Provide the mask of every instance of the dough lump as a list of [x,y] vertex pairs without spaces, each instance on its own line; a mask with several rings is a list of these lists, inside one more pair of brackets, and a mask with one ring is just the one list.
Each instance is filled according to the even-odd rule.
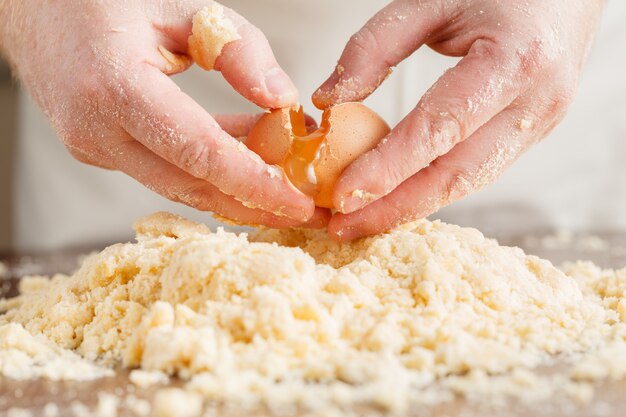
[[214,2],[213,4],[204,8],[195,14],[193,18],[192,34],[188,40],[188,47],[189,53],[196,63],[205,70],[209,70],[213,69],[215,62],[221,53],[224,46],[229,43],[237,40],[241,38],[236,28],[231,20],[224,15],[224,10],[222,6]]

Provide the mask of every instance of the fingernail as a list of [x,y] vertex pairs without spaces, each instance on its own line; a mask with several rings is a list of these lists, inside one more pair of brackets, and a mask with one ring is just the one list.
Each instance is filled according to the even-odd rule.
[[283,71],[278,68],[274,68],[267,73],[265,79],[265,84],[269,93],[278,99],[285,100],[297,99],[297,90],[287,75]]
[[331,75],[317,90],[313,93],[312,100],[315,106],[322,109],[329,107],[332,102],[332,98],[335,87],[339,81],[340,77],[336,70]]
[[364,207],[374,201],[378,199],[379,197],[372,193],[365,191],[361,189],[357,189],[350,194],[341,198],[339,208],[339,212],[346,214],[351,213],[360,209]]

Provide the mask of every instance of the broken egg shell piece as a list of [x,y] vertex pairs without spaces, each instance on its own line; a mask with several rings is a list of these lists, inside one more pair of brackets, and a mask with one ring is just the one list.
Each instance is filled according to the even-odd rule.
[[277,165],[283,161],[289,152],[293,139],[292,127],[289,108],[283,108],[281,109],[276,109],[264,114],[257,122],[249,132],[245,143],[247,147],[259,155],[266,163]]
[[328,108],[325,112],[323,124],[327,124],[329,128],[326,138],[319,151],[319,155],[313,163],[318,183],[319,192],[315,198],[316,205],[320,207],[333,208],[332,196],[335,184],[344,170],[361,155],[375,148],[380,141],[390,132],[390,127],[378,114],[363,104],[354,102],[349,102]]

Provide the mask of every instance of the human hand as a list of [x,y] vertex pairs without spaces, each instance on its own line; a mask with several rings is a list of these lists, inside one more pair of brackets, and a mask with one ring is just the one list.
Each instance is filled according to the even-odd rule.
[[[206,0],[184,0],[173,2],[150,0],[115,1],[65,0],[50,2],[29,0],[3,2],[0,6],[0,45],[15,71],[48,117],[71,154],[84,163],[123,171],[165,197],[245,223],[263,224],[275,227],[325,224],[329,216],[324,210],[315,210],[313,200],[296,189],[274,167],[270,167],[233,137],[246,134],[255,119],[250,115],[212,117],[178,88],[168,75],[183,71],[192,63],[187,50],[193,14],[213,2]],[[264,109],[291,106],[297,102],[297,92],[290,80],[278,65],[267,41],[260,31],[230,9],[224,8],[224,14],[233,24],[240,39],[225,44],[213,67],[241,94]]]
[[348,43],[333,74],[314,94],[313,101],[320,109],[342,102],[363,100],[382,83],[392,68],[424,44],[445,55],[463,57],[455,67],[446,71],[421,99],[417,105],[375,149],[363,155],[344,171],[335,188],[334,203],[340,210],[329,222],[329,232],[341,241],[385,231],[407,221],[424,217],[490,183],[527,148],[547,135],[563,116],[575,93],[581,68],[586,58],[604,0],[573,2],[567,0],[510,2],[479,0],[396,0],[375,15]]

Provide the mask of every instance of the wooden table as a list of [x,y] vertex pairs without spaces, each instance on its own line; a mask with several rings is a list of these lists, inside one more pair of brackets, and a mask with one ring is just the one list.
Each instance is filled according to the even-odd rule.
[[[489,416],[524,417],[534,416],[575,417],[626,417],[626,381],[601,383],[595,386],[594,401],[586,405],[580,405],[568,398],[560,397],[532,404],[511,401],[504,403],[493,403],[459,398],[452,402],[433,407],[427,407],[411,411],[410,416],[439,417],[485,417]],[[115,377],[88,382],[53,382],[44,380],[26,381],[16,381],[0,377],[0,416],[5,416],[11,407],[19,407],[32,411],[32,417],[43,416],[45,404],[56,403],[60,410],[59,416],[74,415],[72,403],[78,402],[94,410],[98,401],[98,393],[106,392],[121,398],[131,395],[150,400],[154,394],[156,388],[140,389],[129,383],[127,370],[119,370]],[[528,237],[499,237],[501,244],[522,246],[527,252],[551,259],[556,265],[568,260],[582,259],[595,261],[599,266],[616,268],[626,266],[626,233],[604,233],[592,238],[586,237],[548,234]],[[52,254],[19,254],[0,256],[0,260],[9,265],[9,278],[5,280],[0,295],[12,295],[16,293],[17,277],[30,274],[49,274],[57,272],[69,273],[76,268],[78,254],[88,252],[87,248]],[[267,410],[244,410],[231,406],[227,409],[218,405],[207,405],[216,410],[216,415],[241,416],[271,416]],[[118,412],[119,417],[134,415],[127,407],[121,407]],[[375,410],[362,409],[353,411],[359,415],[378,414]],[[559,372],[556,368],[541,371],[547,373]],[[181,385],[180,381],[173,380],[171,385]]]

